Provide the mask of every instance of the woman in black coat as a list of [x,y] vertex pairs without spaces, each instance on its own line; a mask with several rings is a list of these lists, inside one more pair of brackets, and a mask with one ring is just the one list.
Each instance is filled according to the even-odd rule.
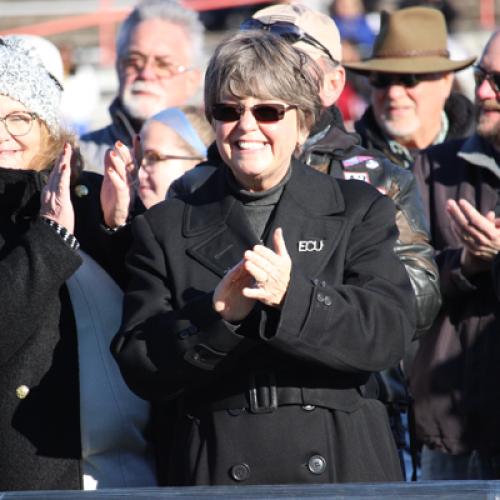
[[103,487],[155,484],[153,469],[148,461],[147,445],[142,432],[148,417],[148,406],[131,393],[122,382],[109,353],[110,336],[119,327],[122,291],[103,268],[112,256],[107,256],[108,234],[98,226],[102,216],[99,204],[101,177],[95,174],[84,174],[72,155],[71,136],[61,128],[59,110],[62,86],[47,71],[32,48],[24,40],[0,37],[0,490],[93,489]]
[[362,397],[362,387],[371,372],[394,366],[401,358],[414,330],[414,299],[405,271],[393,251],[397,231],[394,224],[394,208],[390,200],[363,182],[334,180],[290,158],[303,142],[320,108],[318,82],[322,74],[314,62],[282,40],[262,31],[240,33],[218,47],[209,64],[205,82],[205,113],[214,126],[218,148],[224,162],[196,191],[153,207],[133,222],[135,240],[129,260],[130,284],[125,299],[124,319],[113,349],[128,384],[137,394],[165,408],[165,420],[156,419],[156,433],[165,437],[163,479],[166,484],[251,484],[365,481],[389,481],[402,479],[400,467],[383,404]]

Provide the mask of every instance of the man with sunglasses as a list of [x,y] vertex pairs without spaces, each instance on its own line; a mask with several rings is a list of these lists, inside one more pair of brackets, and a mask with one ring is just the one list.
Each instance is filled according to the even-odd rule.
[[184,105],[193,99],[200,87],[204,29],[198,17],[197,13],[182,6],[179,0],[144,0],[135,7],[119,28],[117,39],[117,58],[116,65],[119,87],[118,94],[109,107],[111,123],[103,128],[84,134],[81,138],[81,151],[85,160],[85,169],[102,173],[104,166],[104,154],[119,141],[130,147],[134,137],[139,131],[145,120],[166,108]]
[[475,69],[476,132],[467,138],[443,143],[423,151],[416,159],[414,171],[431,224],[431,231],[440,269],[443,306],[437,321],[427,336],[423,338],[413,366],[411,384],[415,402],[416,431],[424,446],[422,454],[422,478],[427,479],[500,479],[500,398],[497,383],[500,377],[500,306],[495,291],[494,275],[500,250],[500,31],[496,31],[489,40]]
[[364,61],[346,64],[347,68],[368,77],[372,88],[371,103],[360,120],[354,125],[365,147],[382,151],[388,158],[402,167],[409,168],[417,152],[431,145],[471,134],[473,119],[473,106],[466,97],[452,92],[454,73],[471,65],[475,58],[458,61],[450,60],[447,48],[447,34],[444,16],[438,9],[423,7],[409,7],[390,13],[382,12],[380,32],[376,39],[371,57]]

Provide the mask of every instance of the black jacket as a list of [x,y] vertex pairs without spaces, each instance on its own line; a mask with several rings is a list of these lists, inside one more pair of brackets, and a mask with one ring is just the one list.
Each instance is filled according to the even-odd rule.
[[[406,158],[405,154],[392,151],[385,136],[378,125],[374,117],[373,109],[370,105],[361,118],[355,124],[355,130],[360,135],[363,146],[371,151],[380,151],[391,161],[400,166],[407,168],[411,167],[411,162]],[[448,118],[449,124],[449,129],[445,141],[466,137],[470,135],[473,131],[475,126],[475,112],[474,107],[471,101],[463,95],[456,93],[452,93],[445,103],[444,110]]]
[[476,450],[495,455],[500,454],[500,393],[496,387],[500,376],[500,305],[495,292],[494,267],[467,279],[462,274],[460,264],[462,245],[450,225],[446,209],[447,199],[465,199],[483,215],[492,210],[499,216],[500,171],[498,159],[491,145],[475,134],[466,139],[452,141],[431,147],[420,154],[416,161],[414,171],[431,224],[432,241],[437,251],[436,259],[440,270],[443,305],[439,315],[429,334],[422,339],[411,374],[411,385],[415,398],[415,414],[417,435],[428,446],[453,454],[466,453]]
[[[0,491],[17,490],[79,489],[81,485],[80,464],[80,428],[78,366],[75,323],[65,282],[79,267],[81,260],[77,253],[69,247],[53,229],[38,219],[40,192],[48,173],[0,168],[0,433]],[[100,220],[99,203],[100,175],[85,173],[72,188],[72,199],[76,215],[75,233],[85,251],[99,261],[101,242],[95,223]]]
[[175,426],[174,441],[162,451],[170,458],[167,484],[238,484],[351,481],[384,481],[400,479],[400,468],[383,406],[378,401],[364,399],[359,392],[370,373],[396,364],[414,333],[414,298],[406,272],[392,250],[397,236],[392,202],[365,183],[338,181],[294,161],[291,175],[274,214],[269,234],[280,225],[293,263],[290,285],[281,311],[259,306],[236,329],[222,320],[212,307],[212,292],[226,271],[240,260],[244,251],[258,243],[240,204],[226,186],[225,167],[218,168],[199,189],[183,197],[170,199],[134,219],[135,242],[127,264],[132,276],[125,300],[124,322],[112,348],[128,384],[142,397],[158,402],[168,400],[177,407],[175,421],[163,424]]

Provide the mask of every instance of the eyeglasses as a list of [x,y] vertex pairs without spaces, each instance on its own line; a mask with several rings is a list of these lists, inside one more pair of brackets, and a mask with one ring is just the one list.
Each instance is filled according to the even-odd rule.
[[37,115],[35,113],[23,112],[12,112],[4,117],[0,117],[0,121],[3,123],[8,133],[13,136],[21,136],[25,135],[29,133],[33,125],[33,121],[37,119]]
[[[258,104],[248,108],[254,117],[259,122],[266,123],[275,122],[283,119],[288,110],[297,108],[297,106],[291,105],[287,106],[282,104]],[[239,104],[219,103],[212,106],[212,115],[215,120],[223,122],[231,122],[238,121],[246,108]]]
[[401,85],[405,87],[412,88],[424,81],[438,80],[443,76],[442,73],[407,74],[386,73],[372,72],[369,77],[370,84],[374,87],[379,89],[386,88],[393,85]]
[[185,160],[198,161],[202,161],[203,159],[202,157],[194,156],[167,155],[161,155],[156,152],[151,150],[148,150],[143,153],[142,159],[145,164],[150,166],[163,161],[172,160]]
[[251,30],[266,30],[283,38],[292,44],[302,41],[319,49],[325,53],[336,65],[340,64],[326,47],[316,39],[304,31],[299,27],[292,23],[284,21],[279,21],[272,23],[265,23],[257,19],[251,18],[243,22],[240,26],[240,30],[244,31]]
[[477,89],[483,82],[486,79],[491,86],[493,90],[496,94],[500,94],[500,72],[490,72],[478,65],[474,66],[474,76]]
[[153,68],[156,75],[161,78],[171,78],[190,70],[191,68],[176,64],[164,57],[160,56],[147,56],[138,52],[132,52],[120,58],[120,64],[123,70],[128,73],[138,74],[143,71],[147,64],[150,57],[152,60]]

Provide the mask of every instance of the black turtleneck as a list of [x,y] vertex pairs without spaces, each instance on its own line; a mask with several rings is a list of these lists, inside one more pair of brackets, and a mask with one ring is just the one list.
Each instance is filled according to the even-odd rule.
[[255,234],[259,240],[264,241],[267,236],[267,232],[272,214],[291,175],[291,165],[286,174],[279,184],[268,190],[256,192],[247,191],[241,187],[229,169],[226,170],[226,180],[232,192],[235,196],[243,205],[244,211]]

